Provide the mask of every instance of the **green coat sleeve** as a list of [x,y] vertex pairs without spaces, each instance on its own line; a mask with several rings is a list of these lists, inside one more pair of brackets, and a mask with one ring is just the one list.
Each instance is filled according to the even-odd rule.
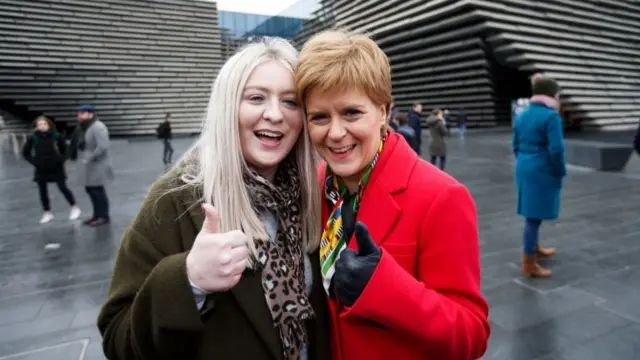
[[108,298],[98,317],[98,326],[103,338],[103,346],[105,354],[109,360],[130,360],[175,359],[188,357],[188,349],[195,349],[204,325],[194,299],[186,273],[186,254],[181,237],[180,215],[187,216],[178,210],[179,201],[175,200],[175,193],[166,194],[168,180],[162,179],[154,185],[144,201],[139,213],[124,235],[116,261]]

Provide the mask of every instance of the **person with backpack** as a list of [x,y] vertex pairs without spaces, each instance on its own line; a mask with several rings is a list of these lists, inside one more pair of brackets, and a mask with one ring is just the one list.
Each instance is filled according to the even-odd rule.
[[171,114],[167,113],[165,117],[165,121],[158,126],[156,130],[157,137],[162,140],[163,144],[163,163],[167,166],[171,164],[172,160],[172,156],[174,151],[171,143],[172,135],[170,119]]
[[34,180],[38,185],[40,199],[44,213],[39,223],[43,224],[47,223],[54,219],[53,213],[51,212],[50,201],[48,194],[48,183],[52,182],[56,183],[59,189],[71,207],[69,216],[69,220],[77,220],[82,212],[76,204],[74,196],[66,184],[65,161],[66,145],[65,140],[56,130],[52,121],[45,116],[39,116],[34,122],[35,129],[24,145],[22,153],[25,159],[35,167]]

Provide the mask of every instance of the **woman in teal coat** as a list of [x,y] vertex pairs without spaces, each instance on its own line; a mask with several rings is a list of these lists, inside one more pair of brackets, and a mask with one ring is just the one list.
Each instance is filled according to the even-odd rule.
[[559,113],[559,87],[555,81],[541,75],[536,75],[532,80],[532,88],[533,96],[529,106],[517,116],[513,129],[513,149],[516,161],[517,212],[526,219],[524,229],[524,251],[522,259],[522,271],[525,275],[535,277],[549,277],[552,271],[542,268],[537,261],[538,256],[553,256],[555,249],[539,248],[538,241],[539,228],[543,220],[552,220],[558,218],[563,177],[566,175],[562,126],[562,120]]

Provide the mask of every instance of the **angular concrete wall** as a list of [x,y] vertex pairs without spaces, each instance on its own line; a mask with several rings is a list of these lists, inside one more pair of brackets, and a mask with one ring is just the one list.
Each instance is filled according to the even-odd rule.
[[0,0],[0,98],[13,101],[18,105],[26,105],[30,111],[41,111],[62,121],[73,121],[75,105],[89,102],[97,107],[99,116],[115,135],[151,134],[166,112],[172,112],[175,131],[185,133],[197,132],[209,97],[211,84],[223,61],[221,53],[216,4],[210,1],[190,0]]
[[[563,107],[567,122],[579,122],[586,127],[619,127],[634,126],[640,115],[640,2],[619,0],[560,0],[538,1],[506,0],[366,0],[362,1],[340,0],[326,0],[324,17],[330,11],[332,25],[368,33],[377,41],[390,58],[393,75],[393,91],[397,104],[407,110],[413,102],[421,102],[427,107],[465,108],[471,125],[486,126],[510,122],[510,99],[529,95],[528,75],[541,71],[557,79],[563,89]],[[298,40],[303,42],[314,32],[327,27],[310,20]]]

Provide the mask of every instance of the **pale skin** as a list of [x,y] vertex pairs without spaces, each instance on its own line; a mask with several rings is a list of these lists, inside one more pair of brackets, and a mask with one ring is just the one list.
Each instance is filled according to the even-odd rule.
[[238,283],[245,269],[248,265],[249,253],[247,245],[249,237],[239,230],[219,234],[219,218],[218,211],[211,204],[203,204],[202,208],[205,214],[205,220],[202,227],[186,260],[188,278],[205,291],[214,292],[220,292],[228,290]]
[[[257,66],[247,81],[238,110],[240,139],[244,158],[248,165],[266,179],[272,183],[279,165],[289,153],[298,139],[303,128],[302,113],[296,101],[292,72],[282,64],[273,60]],[[270,139],[258,135],[265,132],[279,136],[278,140]]]
[[340,177],[351,193],[356,191],[364,170],[374,157],[382,139],[382,129],[386,124],[387,115],[386,104],[379,105],[374,103],[369,96],[360,91],[338,89],[327,93],[310,92],[306,99],[307,118],[310,137],[313,144],[322,158],[328,163],[334,173]]
[[[254,69],[245,86],[238,110],[238,126],[243,156],[250,167],[268,181],[273,182],[278,166],[292,150],[303,128],[302,113],[295,101],[293,75],[290,69],[275,61],[269,61],[258,66]],[[205,221],[186,260],[187,274],[190,280],[203,290],[213,293],[227,291],[236,285],[240,280],[244,271],[249,265],[250,254],[247,245],[251,238],[239,229],[224,233],[219,232],[219,211],[210,204],[204,204],[202,208],[205,215]],[[268,138],[261,136],[266,132],[272,136]]]
[[50,129],[49,123],[45,120],[38,120],[36,123],[36,128],[38,131],[45,132],[49,131]]

